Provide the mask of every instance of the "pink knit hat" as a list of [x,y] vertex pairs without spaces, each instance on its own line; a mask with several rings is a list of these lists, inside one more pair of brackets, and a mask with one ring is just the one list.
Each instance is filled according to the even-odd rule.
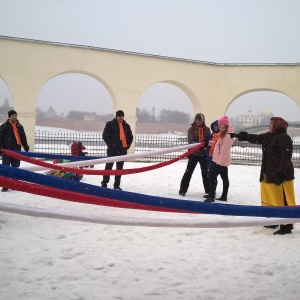
[[225,125],[229,125],[229,120],[227,116],[225,116],[221,117],[218,121],[218,124],[220,124],[220,123]]

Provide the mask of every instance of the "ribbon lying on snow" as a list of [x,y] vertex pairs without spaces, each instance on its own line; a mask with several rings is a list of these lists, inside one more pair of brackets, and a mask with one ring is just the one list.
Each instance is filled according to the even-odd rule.
[[148,171],[163,167],[169,165],[190,155],[199,149],[203,147],[205,143],[200,143],[195,147],[187,152],[171,160],[165,162],[159,163],[153,166],[149,166],[145,167],[131,169],[113,170],[92,170],[72,168],[66,167],[61,164],[52,164],[28,157],[10,150],[3,149],[0,151],[7,155],[16,159],[48,168],[70,172],[74,172],[79,174],[100,175],[123,175],[139,173]]
[[[300,207],[296,206],[292,207],[269,207],[255,206],[233,205],[201,202],[197,201],[175,199],[162,197],[152,196],[130,192],[121,191],[104,188],[84,183],[73,181],[66,179],[51,177],[46,175],[38,174],[16,168],[0,165],[0,174],[5,177],[15,179],[17,184],[17,180],[20,180],[46,186],[49,188],[57,188],[87,195],[122,201],[127,203],[131,203],[164,208],[168,208],[187,212],[225,215],[240,216],[263,217],[294,218],[300,218]],[[0,177],[0,186],[3,186],[3,178]],[[30,193],[34,194],[34,188]]]
[[[199,143],[193,143],[195,144],[190,144],[182,146],[158,150],[134,154],[131,154],[120,156],[103,158],[94,160],[88,160],[86,161],[56,164],[60,166],[76,167],[80,167],[88,165],[94,165],[106,163],[110,162],[127,161],[135,161],[136,159],[145,157],[165,154],[194,148],[195,147],[199,146]],[[46,169],[44,167],[30,166],[29,166],[22,169],[33,171],[42,171]]]
[[51,188],[44,186],[15,180],[8,178],[4,178],[0,176],[0,182],[6,187],[10,189],[21,191],[37,195],[60,199],[63,200],[81,203],[88,204],[100,205],[104,206],[121,208],[132,209],[148,210],[153,211],[165,212],[188,213],[187,211],[183,211],[174,209],[160,207],[156,207],[142,204],[128,203],[123,201],[117,200],[101,197],[78,193],[66,190]]
[[293,219],[273,218],[266,219],[258,218],[227,219],[225,220],[216,219],[210,220],[188,219],[168,219],[146,218],[121,217],[115,216],[106,216],[93,214],[70,212],[63,212],[59,210],[50,209],[46,209],[3,203],[0,202],[0,211],[28,216],[48,218],[64,220],[68,220],[92,223],[112,225],[138,226],[153,227],[162,227],[185,228],[218,228],[243,227],[273,225],[292,223],[299,223],[300,219],[298,218]]

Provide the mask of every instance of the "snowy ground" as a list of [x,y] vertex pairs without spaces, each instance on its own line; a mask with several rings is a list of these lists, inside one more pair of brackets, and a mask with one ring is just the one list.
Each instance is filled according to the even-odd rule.
[[[274,236],[273,229],[267,229],[261,226],[255,227],[229,228],[216,229],[162,228],[104,225],[24,216],[0,212],[0,299],[135,299],[139,300],[174,299],[189,299],[206,300],[229,299],[234,300],[247,299],[300,300],[300,225],[296,224],[292,235]],[[33,195],[15,191],[1,193],[1,202],[68,211],[119,216],[190,219],[194,218],[214,220],[233,218],[213,215],[191,215],[151,212],[103,207],[70,202]],[[187,163],[178,162],[173,165],[145,173],[123,176],[121,185],[124,191],[182,199],[178,194],[179,184]],[[259,166],[243,166],[231,165],[229,169],[230,185],[229,204],[260,205],[259,186]],[[201,201],[204,193],[200,178],[200,170],[196,169],[192,179],[190,188],[185,199]],[[298,203],[300,198],[300,169],[296,169],[295,190]],[[85,176],[82,182],[100,185],[101,176]],[[125,169],[148,165],[140,163],[125,163]]]

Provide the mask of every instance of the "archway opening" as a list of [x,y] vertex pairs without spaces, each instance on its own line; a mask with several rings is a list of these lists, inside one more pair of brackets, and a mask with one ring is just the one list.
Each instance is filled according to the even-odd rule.
[[[271,117],[275,116],[284,118],[289,123],[288,132],[294,138],[300,135],[300,109],[294,100],[288,96],[280,92],[264,91],[259,91],[255,92],[250,92],[239,97],[234,100],[227,109],[226,114],[230,119],[230,123],[234,126],[235,130],[247,130],[248,128],[257,127],[258,132],[267,131],[270,120]],[[255,129],[251,129],[252,132]]]
[[0,124],[5,122],[7,119],[7,112],[12,109],[14,108],[11,94],[5,82],[0,78]]
[[99,131],[103,130],[105,122],[111,119],[113,115],[113,105],[111,97],[104,85],[92,77],[84,74],[69,73],[56,76],[47,82],[42,89],[38,97],[37,105],[36,109],[37,113],[37,126],[61,127],[67,129],[86,131]]
[[187,129],[193,118],[194,110],[191,101],[184,91],[172,84],[168,83],[164,83],[160,82],[153,85],[143,92],[139,100],[137,107],[137,117],[138,119],[136,129],[137,133],[153,133],[176,132],[186,134]]

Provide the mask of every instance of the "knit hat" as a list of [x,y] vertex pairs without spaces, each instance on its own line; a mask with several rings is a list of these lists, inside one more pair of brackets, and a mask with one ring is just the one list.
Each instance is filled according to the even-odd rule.
[[124,112],[122,110],[118,110],[116,113],[116,117],[121,116],[125,117],[124,116]]
[[287,128],[289,125],[288,124],[283,118],[279,117],[273,117],[270,119],[273,123],[273,127],[274,131],[275,131],[281,128]]
[[16,114],[18,113],[14,110],[10,110],[8,113],[8,115],[9,119],[11,115]]
[[204,119],[205,119],[203,114],[201,113],[199,113],[195,115],[195,120],[201,120],[204,124]]
[[229,120],[227,116],[225,116],[221,117],[218,121],[218,124],[220,124],[220,123],[224,125],[229,125]]

